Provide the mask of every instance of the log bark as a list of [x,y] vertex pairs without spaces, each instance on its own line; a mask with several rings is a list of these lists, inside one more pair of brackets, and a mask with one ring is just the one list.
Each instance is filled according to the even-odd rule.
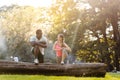
[[48,75],[63,76],[85,76],[100,77],[104,77],[106,73],[106,65],[103,63],[88,63],[72,64],[66,64],[62,65],[58,64],[43,63],[36,65],[34,63],[22,62],[5,61],[4,61],[0,61],[0,74],[33,74]]

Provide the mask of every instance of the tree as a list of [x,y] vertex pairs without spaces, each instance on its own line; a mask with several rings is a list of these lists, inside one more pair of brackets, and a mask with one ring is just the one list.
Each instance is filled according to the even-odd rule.
[[42,26],[44,22],[45,22],[47,18],[45,18],[45,15],[47,10],[43,8],[36,8],[38,9],[28,6],[17,6],[13,5],[13,6],[6,7],[2,7],[0,14],[1,15],[2,27],[1,31],[3,32],[3,36],[5,36],[5,39],[7,47],[7,53],[6,51],[7,55],[5,57],[16,56],[20,59],[18,60],[25,61],[32,61],[33,57],[30,50],[31,46],[30,47],[29,40],[30,36],[35,34],[36,29],[41,28],[43,29],[43,32],[47,29],[43,27],[46,27],[46,23],[45,26]]
[[[115,1],[111,0],[101,0],[103,1],[99,0],[94,0],[96,1],[92,0],[88,0],[89,3],[92,7],[92,9],[94,12],[97,11],[97,15],[99,15],[99,17],[97,17],[101,20],[100,23],[101,21],[103,25],[101,26],[104,26],[102,30],[103,36],[105,41],[105,45],[106,43],[108,46],[109,42],[108,44],[108,39],[105,31],[106,29],[106,25],[107,27],[108,23],[110,24],[112,24],[113,30],[113,32],[114,38],[112,38],[113,40],[116,44],[115,43],[114,47],[115,55],[114,53],[115,57],[112,59],[116,59],[114,61],[115,66],[117,69],[118,71],[119,69],[119,54],[120,50],[119,52],[120,48],[119,50],[120,40],[119,40],[120,38],[118,26],[117,22],[118,24],[118,16],[120,15],[118,15],[120,12],[119,8],[120,8],[119,4],[118,4],[120,1],[118,0],[113,0]],[[108,48],[110,48],[110,45],[109,47],[105,49],[108,51]],[[105,56],[108,57],[108,56],[109,55]],[[103,17],[102,19],[100,18]],[[107,22],[107,24],[105,23],[106,22]]]

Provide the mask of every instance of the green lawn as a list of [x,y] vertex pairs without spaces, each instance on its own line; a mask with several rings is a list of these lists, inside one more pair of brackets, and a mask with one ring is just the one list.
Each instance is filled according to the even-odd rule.
[[68,76],[70,77],[66,76],[51,76],[37,75],[0,75],[0,80],[120,80],[120,73],[115,74],[117,73],[107,73],[105,77],[106,78],[92,77],[72,77]]

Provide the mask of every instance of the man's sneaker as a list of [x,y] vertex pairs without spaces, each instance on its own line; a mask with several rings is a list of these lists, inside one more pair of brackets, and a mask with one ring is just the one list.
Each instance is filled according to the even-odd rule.
[[38,65],[39,62],[38,59],[35,59],[34,61],[35,65]]
[[64,62],[61,62],[61,65],[64,65]]

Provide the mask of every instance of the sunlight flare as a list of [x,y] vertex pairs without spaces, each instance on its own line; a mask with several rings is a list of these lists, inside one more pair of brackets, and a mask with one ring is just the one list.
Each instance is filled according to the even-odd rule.
[[14,4],[24,6],[26,5],[36,7],[48,7],[52,5],[53,1],[54,0],[0,0],[1,4],[0,2],[0,6],[5,6],[3,5],[9,6]]
[[26,4],[36,7],[47,7],[51,6],[52,2],[52,0],[25,0],[27,1],[23,0],[19,0],[22,6],[23,5],[28,5]]

